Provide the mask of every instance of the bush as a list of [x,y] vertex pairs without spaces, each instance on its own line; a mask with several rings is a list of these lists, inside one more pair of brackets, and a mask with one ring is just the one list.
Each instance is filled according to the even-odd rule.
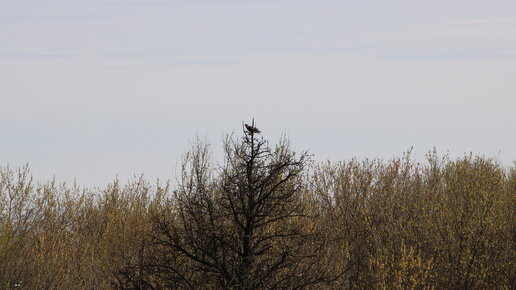
[[180,184],[173,187],[168,184],[150,184],[141,176],[124,186],[116,180],[104,189],[86,189],[50,181],[44,184],[34,184],[28,166],[15,170],[6,167],[0,168],[0,288],[104,289],[221,288],[253,289],[258,288],[373,289],[378,288],[429,289],[433,288],[490,289],[516,289],[516,167],[506,169],[492,159],[471,155],[455,160],[429,153],[427,163],[419,164],[411,159],[410,153],[393,160],[352,160],[314,165],[306,153],[298,154],[292,151],[286,139],[271,147],[266,140],[258,136],[259,130],[245,130],[241,139],[228,138],[225,143],[226,158],[222,165],[212,166],[209,146],[204,142],[196,142],[184,159]]

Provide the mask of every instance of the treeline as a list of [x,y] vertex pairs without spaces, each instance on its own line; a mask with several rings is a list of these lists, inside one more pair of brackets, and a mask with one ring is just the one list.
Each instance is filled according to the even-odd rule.
[[117,180],[103,189],[88,189],[56,183],[34,184],[28,167],[14,169],[0,168],[0,288],[57,289],[271,289],[275,288],[342,289],[444,289],[516,289],[516,167],[506,169],[492,159],[471,155],[455,160],[429,153],[424,164],[413,161],[409,154],[394,160],[354,160],[333,163],[315,164],[307,153],[293,153],[286,138],[273,147],[254,130],[246,130],[240,138],[230,137],[225,140],[225,158],[222,164],[212,165],[209,146],[204,142],[196,142],[185,156],[178,185],[151,184],[142,177],[123,185]]

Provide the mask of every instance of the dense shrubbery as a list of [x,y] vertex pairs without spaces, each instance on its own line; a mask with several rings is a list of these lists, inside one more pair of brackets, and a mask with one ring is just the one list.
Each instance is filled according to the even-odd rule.
[[491,159],[474,156],[451,160],[430,153],[424,165],[412,161],[409,154],[391,161],[357,160],[313,165],[306,154],[296,155],[284,140],[273,148],[252,132],[245,131],[242,140],[226,140],[226,160],[217,168],[211,168],[209,150],[203,143],[196,144],[186,156],[179,186],[172,187],[168,184],[151,184],[141,177],[124,186],[115,181],[103,190],[91,190],[52,182],[34,185],[28,167],[13,170],[7,167],[0,168],[0,288],[92,289],[231,288],[247,289],[264,288],[409,288],[514,289],[516,285],[516,168],[506,169]]

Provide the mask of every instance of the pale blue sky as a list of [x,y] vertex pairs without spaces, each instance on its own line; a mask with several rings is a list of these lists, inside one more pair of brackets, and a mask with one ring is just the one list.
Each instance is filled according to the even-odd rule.
[[0,0],[0,164],[15,167],[28,161],[37,179],[44,180],[55,174],[58,181],[72,181],[76,176],[80,185],[103,185],[119,174],[122,180],[143,172],[151,179],[171,179],[181,155],[196,135],[210,138],[218,155],[223,134],[240,130],[241,122],[254,117],[265,136],[275,140],[285,131],[297,150],[309,149],[318,160],[342,160],[356,156],[390,158],[412,147],[419,158],[435,146],[440,152],[458,156],[470,151],[499,159],[503,164],[511,165],[516,156],[516,1],[410,1],[204,0],[172,1],[162,0]]

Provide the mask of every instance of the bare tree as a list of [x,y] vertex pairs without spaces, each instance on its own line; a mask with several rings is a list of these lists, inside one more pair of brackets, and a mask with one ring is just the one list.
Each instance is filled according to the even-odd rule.
[[192,153],[187,155],[183,166],[182,183],[175,195],[175,216],[158,217],[153,238],[156,245],[168,251],[167,257],[175,257],[166,263],[156,263],[157,268],[166,269],[184,287],[196,288],[201,286],[207,287],[249,289],[270,288],[301,288],[325,281],[325,272],[319,263],[324,243],[315,233],[316,226],[304,189],[303,173],[310,161],[306,152],[298,156],[291,150],[287,139],[283,138],[273,149],[266,140],[255,135],[260,132],[252,123],[244,127],[241,141],[228,136],[225,142],[225,161],[215,175],[209,164],[209,148],[204,144],[196,144]]

